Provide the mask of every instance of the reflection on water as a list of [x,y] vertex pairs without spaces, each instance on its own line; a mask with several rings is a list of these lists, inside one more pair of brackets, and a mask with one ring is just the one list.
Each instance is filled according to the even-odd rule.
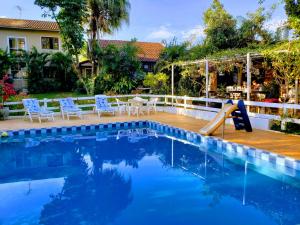
[[270,176],[263,175],[256,172],[254,166],[247,163],[231,162],[221,154],[217,154],[202,148],[188,145],[166,137],[158,137],[155,133],[138,131],[132,135],[127,132],[120,132],[113,136],[106,132],[84,137],[66,136],[58,139],[40,140],[30,139],[20,142],[0,144],[0,196],[2,200],[0,204],[0,224],[113,224],[117,225],[132,224],[181,224],[222,224],[225,220],[227,224],[296,224],[300,222],[300,191],[297,187],[299,180],[279,174],[274,171],[269,171]]

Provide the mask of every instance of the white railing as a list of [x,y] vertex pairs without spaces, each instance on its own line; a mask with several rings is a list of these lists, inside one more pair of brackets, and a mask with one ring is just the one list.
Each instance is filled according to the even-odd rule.
[[[161,100],[158,103],[159,106],[171,106],[178,107],[186,109],[190,109],[206,111],[213,112],[218,112],[221,106],[225,104],[227,100],[225,99],[217,99],[198,97],[179,96],[163,95],[158,95],[141,94],[137,95],[125,95],[107,96],[113,104],[114,103],[115,98],[126,99],[132,98],[137,96],[145,98],[157,97]],[[284,116],[284,119],[281,115],[287,115],[290,109],[295,112],[300,111],[300,105],[298,104],[269,103],[262,102],[248,101],[244,101],[249,111],[250,107],[257,109],[256,112],[249,112],[250,116],[269,119],[274,120],[279,120],[285,122],[289,122],[300,123],[300,119]],[[88,109],[94,107],[94,96],[89,97],[74,97],[73,99],[78,105],[81,109],[82,108],[87,114],[93,111]],[[22,106],[22,102],[6,102],[5,106],[10,108],[9,112],[11,117],[18,116],[25,112]],[[59,99],[44,99],[39,101],[50,110],[53,110],[59,112]],[[88,101],[86,100],[92,101],[89,103],[78,104],[78,101]],[[276,109],[277,112],[271,114],[267,113],[271,109]],[[54,102],[58,106],[48,106],[53,104]],[[19,109],[11,109],[17,107]],[[234,102],[238,102],[235,99]]]

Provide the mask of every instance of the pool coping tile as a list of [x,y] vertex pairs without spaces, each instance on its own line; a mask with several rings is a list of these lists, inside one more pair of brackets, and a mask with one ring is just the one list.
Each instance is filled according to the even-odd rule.
[[[292,158],[264,150],[243,145],[228,141],[217,137],[209,136],[204,136],[198,133],[165,124],[149,120],[133,120],[131,121],[110,123],[73,126],[53,127],[49,128],[31,129],[24,129],[8,131],[9,137],[28,137],[63,134],[70,133],[94,131],[101,131],[125,128],[126,129],[133,129],[145,127],[173,136],[194,145],[211,146],[215,146],[216,152],[222,151],[222,153],[245,160],[253,161],[258,160],[262,162],[267,162],[275,166],[281,166],[299,171],[300,171],[300,161]],[[6,140],[4,138],[0,138],[0,143]]]

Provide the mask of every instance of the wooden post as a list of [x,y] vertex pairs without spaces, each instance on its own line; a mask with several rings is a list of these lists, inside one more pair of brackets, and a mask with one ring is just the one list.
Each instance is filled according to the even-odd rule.
[[[208,99],[209,97],[209,64],[208,60],[205,60],[206,74],[205,72],[206,78],[206,99]],[[206,107],[208,107],[208,101],[206,100]]]
[[247,55],[247,101],[250,101],[251,99],[251,81],[252,83],[251,78],[251,57],[249,52]]

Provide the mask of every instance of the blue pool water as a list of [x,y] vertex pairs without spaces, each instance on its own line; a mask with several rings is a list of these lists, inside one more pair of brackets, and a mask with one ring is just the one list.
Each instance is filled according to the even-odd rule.
[[0,224],[45,224],[124,225],[216,225],[220,224],[237,225],[293,225],[300,224],[300,178],[282,174],[271,168],[263,168],[238,160],[232,160],[208,147],[191,145],[148,129],[141,129],[133,132],[119,131],[92,133],[86,135],[78,134],[35,138],[27,137],[13,139],[0,145]]

